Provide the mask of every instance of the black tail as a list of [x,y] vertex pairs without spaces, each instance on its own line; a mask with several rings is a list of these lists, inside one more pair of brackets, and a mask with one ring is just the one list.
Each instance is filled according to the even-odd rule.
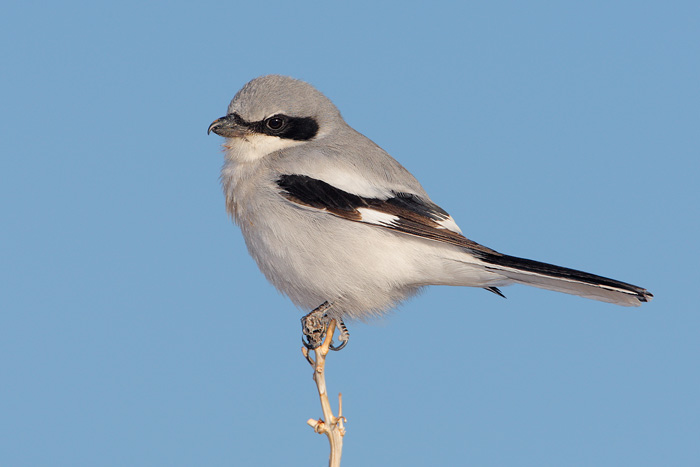
[[576,295],[601,301],[613,303],[625,306],[637,306],[652,299],[653,295],[645,289],[634,285],[608,278],[576,270],[522,258],[504,255],[484,254],[479,255],[481,260],[487,263],[487,268],[495,270],[516,282],[542,288]]

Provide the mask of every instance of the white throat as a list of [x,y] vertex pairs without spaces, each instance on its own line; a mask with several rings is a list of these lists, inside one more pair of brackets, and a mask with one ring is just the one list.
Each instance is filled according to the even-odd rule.
[[240,163],[253,162],[263,158],[274,152],[299,145],[304,143],[304,141],[297,141],[273,136],[257,134],[252,134],[244,137],[228,138],[223,146],[226,148],[226,158],[231,161]]

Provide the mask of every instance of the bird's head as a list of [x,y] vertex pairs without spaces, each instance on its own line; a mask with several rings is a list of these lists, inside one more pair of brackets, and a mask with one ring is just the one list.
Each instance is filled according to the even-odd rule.
[[345,124],[338,110],[330,100],[308,83],[288,77],[277,75],[266,75],[248,82],[235,96],[229,105],[227,115],[216,120],[209,126],[208,133],[212,132],[228,139],[225,145],[229,150],[230,155],[236,159],[252,161],[257,160],[277,151],[319,139],[330,133],[334,128]]

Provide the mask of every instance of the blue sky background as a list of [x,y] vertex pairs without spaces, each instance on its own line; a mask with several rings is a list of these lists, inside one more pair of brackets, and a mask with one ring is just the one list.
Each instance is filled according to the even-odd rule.
[[5,4],[0,20],[1,87],[0,248],[0,466],[326,465],[327,440],[313,433],[304,421],[321,414],[309,367],[300,354],[300,311],[268,284],[249,257],[239,231],[227,218],[218,179],[222,139],[205,133],[243,83],[261,74],[282,73],[309,81],[331,98],[349,123],[379,144],[417,175],[434,200],[452,214],[469,238],[504,252],[594,272],[647,287],[657,298],[635,310],[520,286],[506,288],[507,301],[479,289],[432,288],[391,315],[371,323],[350,323],[350,346],[329,359],[329,392],[342,391],[348,420],[343,465],[616,466],[698,465],[700,461],[700,309],[698,305],[700,212],[700,7],[698,2],[344,2],[25,2]]

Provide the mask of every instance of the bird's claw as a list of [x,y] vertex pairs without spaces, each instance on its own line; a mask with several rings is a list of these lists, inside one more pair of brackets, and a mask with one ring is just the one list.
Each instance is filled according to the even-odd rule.
[[[332,306],[329,302],[325,302],[301,319],[302,329],[302,344],[309,350],[314,350],[321,346],[325,338],[331,319],[327,312]],[[339,339],[341,344],[335,347],[332,343],[328,346],[331,350],[338,351],[342,349],[347,345],[349,338],[349,333],[342,319],[336,319],[340,334]]]
[[341,341],[341,344],[338,346],[337,347],[332,344],[332,342],[329,346],[329,349],[334,351],[338,351],[342,350],[347,344],[348,342],[346,339],[345,341]]
[[305,347],[310,350],[314,350],[320,346],[323,343],[330,320],[326,312],[331,306],[328,301],[324,303],[303,317],[301,318],[302,330],[302,342]]
[[336,351],[342,350],[347,344],[349,341],[349,332],[347,328],[342,319],[337,319],[337,326],[340,333],[339,337],[340,345],[336,347],[332,343],[328,346],[331,350]]

